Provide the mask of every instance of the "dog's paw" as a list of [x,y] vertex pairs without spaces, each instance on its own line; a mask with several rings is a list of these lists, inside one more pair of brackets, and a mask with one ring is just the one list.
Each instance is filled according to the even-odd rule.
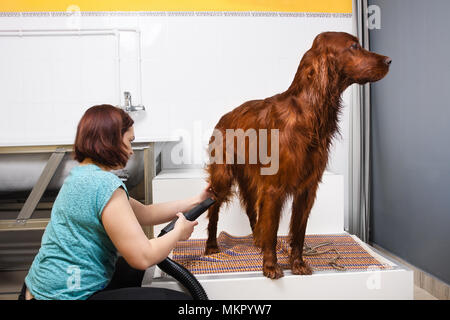
[[254,238],[253,241],[254,246],[258,248],[262,248],[262,242],[259,240]]
[[284,274],[282,268],[277,264],[273,265],[275,266],[266,266],[268,265],[263,266],[263,273],[267,278],[274,279],[278,279],[284,276]]
[[212,246],[210,247],[206,247],[205,250],[204,255],[209,255],[213,254],[218,253],[220,252],[219,248],[216,246]]
[[312,270],[310,266],[305,262],[300,260],[295,260],[291,265],[292,273],[298,275],[310,275],[312,274]]

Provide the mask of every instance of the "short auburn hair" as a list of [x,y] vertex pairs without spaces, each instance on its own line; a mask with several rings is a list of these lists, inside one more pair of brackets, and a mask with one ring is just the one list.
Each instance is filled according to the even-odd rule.
[[104,104],[91,107],[85,112],[78,125],[77,130],[74,147],[74,159],[81,162],[87,158],[91,159],[95,162],[111,168],[122,167],[124,168],[129,158],[123,139],[124,134],[134,123],[133,119],[123,110],[117,107],[110,105]]

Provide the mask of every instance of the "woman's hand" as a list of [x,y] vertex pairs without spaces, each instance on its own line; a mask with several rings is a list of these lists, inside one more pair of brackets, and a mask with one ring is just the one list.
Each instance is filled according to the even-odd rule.
[[190,221],[185,218],[183,214],[184,213],[178,212],[180,213],[177,213],[178,218],[176,222],[174,227],[174,231],[176,230],[179,234],[179,240],[182,241],[189,239],[194,229],[194,228],[198,223],[198,221]]
[[214,194],[212,189],[211,187],[211,183],[209,183],[205,189],[198,195],[198,202],[200,203],[207,199],[208,198],[214,198]]

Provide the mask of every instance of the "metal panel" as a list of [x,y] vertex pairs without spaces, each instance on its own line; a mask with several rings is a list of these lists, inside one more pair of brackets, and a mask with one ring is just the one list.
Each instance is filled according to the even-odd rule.
[[389,55],[393,60],[388,77],[372,85],[372,164],[373,168],[372,189],[372,228],[371,241],[417,267],[431,274],[445,282],[450,284],[450,235],[449,231],[450,221],[450,151],[449,147],[450,127],[450,89],[450,61],[448,55],[450,48],[448,32],[450,25],[448,14],[450,10],[450,2],[446,0],[427,1],[415,0],[378,1],[372,0],[368,3],[379,6],[381,14],[381,29],[370,30],[371,49]]
[[32,190],[20,212],[17,218],[17,224],[25,224],[32,215],[36,207],[47,187],[50,181],[64,157],[65,153],[66,153],[65,149],[58,148],[51,156],[38,181]]

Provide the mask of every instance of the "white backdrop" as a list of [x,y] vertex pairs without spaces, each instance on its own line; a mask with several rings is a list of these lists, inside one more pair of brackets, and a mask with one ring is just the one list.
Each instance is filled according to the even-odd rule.
[[[287,16],[197,16],[193,14],[186,16],[179,14],[136,15],[122,16],[103,14],[73,18],[61,17],[0,17],[0,30],[24,30],[23,35],[29,30],[57,29],[108,30],[116,34],[69,36],[65,35],[0,37],[0,85],[2,96],[0,100],[0,145],[59,144],[73,142],[76,124],[86,108],[98,103],[123,104],[123,91],[131,91],[134,104],[144,104],[148,110],[134,115],[137,140],[147,140],[153,137],[187,134],[193,139],[200,136],[206,140],[210,131],[222,115],[248,100],[265,98],[283,91],[290,85],[302,56],[319,32],[331,30],[352,32],[352,18],[348,15],[325,14],[319,17],[313,15]],[[344,112],[341,123],[342,138],[335,143],[329,169],[342,174],[347,163],[348,119],[348,106],[351,101],[350,91],[344,94]],[[166,151],[164,163],[166,167],[190,167],[186,164],[177,165],[171,162]],[[124,29],[137,31],[119,31]],[[0,32],[3,36],[9,32]]]
[[[183,135],[182,145],[193,157],[189,163],[175,164],[170,159],[172,143],[163,152],[163,168],[203,167],[196,146],[206,147],[209,133],[222,115],[248,100],[265,98],[286,90],[292,81],[302,56],[310,47],[315,36],[324,31],[339,31],[352,32],[352,18],[350,14],[300,14],[289,16],[266,16],[238,13],[234,15],[215,14],[210,16],[193,13],[162,13],[133,14],[93,13],[76,17],[48,16],[0,16],[0,35],[7,34],[6,30],[16,30],[19,36],[11,37],[0,36],[0,146],[16,145],[73,144],[77,123],[85,109],[95,104],[106,103],[123,106],[123,91],[131,91],[134,104],[144,104],[147,111],[134,114],[137,141],[151,140],[156,138]],[[349,108],[352,100],[351,88],[343,96],[344,107],[340,125],[342,137],[335,141],[327,170],[344,176],[347,187],[348,175]],[[20,30],[44,30],[82,30],[78,36],[20,36]],[[106,30],[110,34],[94,35],[80,35],[85,30]]]

